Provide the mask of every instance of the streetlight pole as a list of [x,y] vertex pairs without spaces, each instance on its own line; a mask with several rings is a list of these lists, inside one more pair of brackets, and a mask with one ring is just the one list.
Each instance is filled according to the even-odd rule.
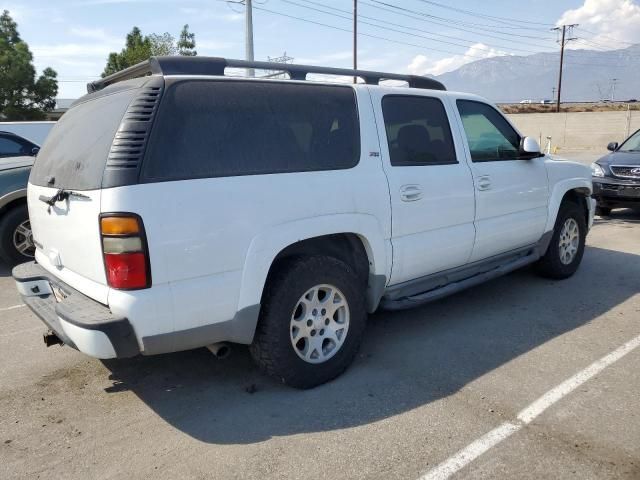
[[[357,71],[357,0],[353,0],[353,69]],[[353,84],[357,83],[357,76],[353,76]]]
[[[252,0],[245,0],[246,13],[245,14],[245,60],[250,61],[254,61],[254,54],[253,31],[252,8]],[[255,71],[252,67],[247,70],[247,77],[255,77]]]

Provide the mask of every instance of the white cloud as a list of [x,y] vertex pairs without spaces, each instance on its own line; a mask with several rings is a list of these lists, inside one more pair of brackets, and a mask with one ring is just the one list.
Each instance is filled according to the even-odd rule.
[[439,75],[456,69],[467,63],[485,58],[489,58],[497,56],[506,55],[506,52],[491,48],[481,43],[476,43],[469,48],[464,54],[450,56],[437,60],[431,60],[423,55],[416,55],[406,69],[412,74],[421,75],[431,74],[432,75]]
[[580,38],[586,39],[586,44],[582,41],[568,43],[571,48],[594,48],[593,44],[589,47],[589,43],[595,43],[598,47],[615,48],[624,48],[631,43],[640,43],[640,6],[632,0],[585,0],[583,5],[579,8],[566,11],[558,21],[557,25],[578,23],[580,27],[595,33],[596,35],[583,31],[579,28],[574,31],[574,35]]
[[103,29],[99,28],[73,27],[68,30],[70,34],[77,37],[90,39],[97,40],[109,40],[114,38],[110,37]]

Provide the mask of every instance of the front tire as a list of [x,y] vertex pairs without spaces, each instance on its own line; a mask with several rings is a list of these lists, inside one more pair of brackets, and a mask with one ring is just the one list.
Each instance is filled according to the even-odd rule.
[[607,207],[596,206],[595,214],[601,217],[605,217],[610,215],[612,210],[611,208]]
[[557,217],[552,238],[546,253],[536,264],[536,270],[542,276],[555,279],[563,279],[572,276],[580,265],[584,251],[587,229],[584,209],[572,202],[564,202],[560,207]]
[[34,258],[35,251],[27,207],[25,204],[11,209],[4,214],[0,220],[0,258],[10,266],[13,266],[19,263],[26,262]]
[[342,374],[352,362],[359,348],[366,322],[364,295],[364,286],[350,266],[332,257],[322,256],[311,256],[285,260],[270,277],[263,300],[260,319],[250,351],[254,359],[263,371],[292,387],[307,389],[327,382]]

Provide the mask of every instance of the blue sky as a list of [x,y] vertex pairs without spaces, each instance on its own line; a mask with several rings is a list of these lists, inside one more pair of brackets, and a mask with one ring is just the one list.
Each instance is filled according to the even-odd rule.
[[[580,40],[572,43],[571,48],[611,49],[623,48],[634,42],[640,42],[640,7],[636,0],[487,0],[483,2],[467,0],[359,0],[360,25],[359,64],[361,68],[422,74],[439,74],[480,58],[497,55],[526,55],[539,51],[558,51],[555,35],[548,29],[559,22],[582,24],[575,32]],[[18,23],[21,36],[30,46],[39,70],[49,65],[57,71],[60,81],[59,98],[76,98],[85,93],[85,83],[99,76],[104,67],[108,53],[122,49],[125,36],[135,24],[146,34],[168,32],[177,37],[183,24],[188,23],[195,34],[198,54],[236,58],[244,58],[244,6],[217,0],[4,0],[2,8],[7,8]],[[351,65],[351,0],[254,0],[255,58],[261,60],[287,53],[297,62],[346,67]],[[478,12],[482,15],[470,14],[464,11]]]

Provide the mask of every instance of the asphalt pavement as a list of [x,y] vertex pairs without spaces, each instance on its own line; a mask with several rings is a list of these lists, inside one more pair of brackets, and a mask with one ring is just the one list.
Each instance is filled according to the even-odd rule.
[[[354,365],[339,379],[310,391],[291,390],[261,375],[251,361],[246,347],[237,346],[226,361],[216,360],[206,349],[118,361],[98,361],[66,347],[45,348],[42,339],[43,325],[21,302],[6,268],[0,266],[0,479],[49,478],[92,479],[127,478],[385,479],[396,478],[574,478],[579,479],[640,478],[640,347],[640,279],[640,214],[621,209],[609,219],[598,219],[589,237],[582,266],[574,277],[564,281],[545,280],[526,269],[423,307],[401,312],[379,312],[371,317],[361,352]],[[523,412],[538,412],[525,422]]]

